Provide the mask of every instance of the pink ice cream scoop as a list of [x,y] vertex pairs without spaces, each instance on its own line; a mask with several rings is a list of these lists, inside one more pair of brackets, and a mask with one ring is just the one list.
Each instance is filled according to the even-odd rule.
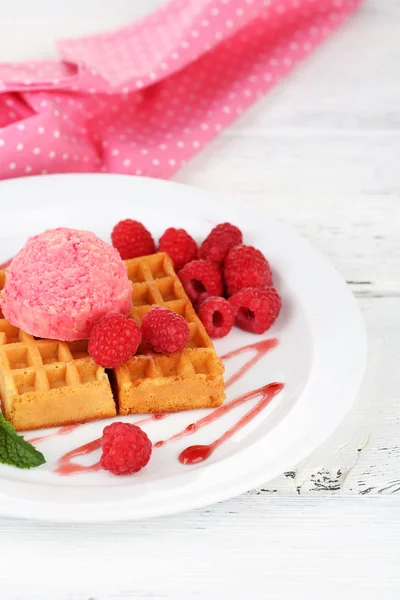
[[111,311],[127,315],[131,306],[131,284],[128,279],[126,266],[115,249],[90,232],[64,228],[57,228],[30,238],[22,249],[13,260],[7,274],[1,305],[4,316],[14,325],[37,337],[70,341],[88,338],[92,327],[102,316]]

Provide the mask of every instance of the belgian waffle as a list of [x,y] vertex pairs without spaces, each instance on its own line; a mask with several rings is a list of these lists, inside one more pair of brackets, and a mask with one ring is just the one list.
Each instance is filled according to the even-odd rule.
[[182,285],[174,270],[172,261],[165,252],[126,261],[128,276],[132,283],[132,303],[131,316],[140,325],[144,315],[155,305],[166,307],[184,317],[188,323],[190,331],[190,342],[183,351],[168,355],[162,355],[152,352],[142,343],[137,355],[114,370],[114,383],[120,414],[173,411],[179,411],[197,408],[215,407],[221,405],[225,397],[223,377],[224,368],[216,353],[213,345],[184,290]]
[[[128,276],[132,283],[132,303],[131,316],[139,324],[148,310],[155,305],[164,306],[183,316],[187,320],[190,331],[190,342],[183,351],[169,355],[162,355],[152,352],[144,343],[140,346],[138,354],[124,364],[110,372],[120,414],[176,411],[219,406],[224,400],[223,366],[216,354],[213,345],[175,273],[172,262],[166,254],[161,253],[126,261]],[[10,324],[0,312],[0,390],[3,413],[18,431],[70,424],[115,416],[117,412],[109,379],[104,369],[96,365],[87,353],[87,341],[67,342],[37,339]],[[5,273],[0,271],[0,291],[5,286]]]
[[[0,389],[2,410],[6,418],[19,431],[70,424],[116,416],[116,409],[109,380],[104,369],[96,365],[87,353],[87,341],[67,342],[37,339],[10,324],[0,313]],[[4,287],[5,278],[4,273],[0,272],[0,290]]]

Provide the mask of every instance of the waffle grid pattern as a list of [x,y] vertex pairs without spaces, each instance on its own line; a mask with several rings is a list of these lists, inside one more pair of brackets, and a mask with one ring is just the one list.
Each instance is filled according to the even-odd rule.
[[[155,412],[165,410],[179,410],[220,405],[223,400],[223,367],[215,352],[214,347],[174,270],[173,263],[165,252],[126,261],[128,276],[132,283],[132,303],[131,316],[140,325],[145,314],[155,305],[166,307],[184,317],[188,323],[190,331],[190,340],[186,350],[170,355],[160,355],[152,352],[142,344],[137,355],[115,370],[120,413],[125,414],[132,412]],[[150,389],[145,391],[149,384],[157,389],[159,398],[164,387],[163,399],[159,405],[156,396],[152,397]],[[199,383],[202,390],[199,398],[194,396],[199,393]],[[207,388],[213,389],[206,399]],[[186,385],[177,385],[180,381]],[[180,396],[179,387],[183,390]],[[143,402],[146,395],[147,401]]]
[[[126,261],[128,276],[132,284],[132,303],[131,316],[140,325],[145,314],[155,305],[165,307],[184,317],[188,323],[191,335],[188,347],[193,348],[209,348],[213,349],[213,345],[201,322],[198,318],[190,302],[179,279],[175,273],[172,262],[166,254],[159,253],[151,256]],[[138,351],[142,354],[148,352],[144,346]]]
[[[183,316],[189,324],[190,338],[188,346],[181,352],[169,355],[153,353],[144,343],[140,346],[138,354],[109,374],[117,400],[120,414],[173,411],[219,406],[224,400],[223,366],[216,354],[212,343],[187,296],[168,256],[162,253],[126,261],[128,276],[132,284],[132,307],[130,316],[140,325],[143,317],[152,306],[164,306]],[[59,425],[113,416],[116,410],[109,379],[104,369],[94,363],[87,353],[87,341],[67,342],[37,339],[10,324],[0,312],[0,389],[3,410],[7,418],[19,430]],[[0,271],[0,295],[5,283],[5,273]]]
[[88,382],[102,378],[104,370],[88,358],[87,343],[83,341],[71,343],[47,340],[37,340],[32,336],[11,325],[3,318],[0,322],[0,367],[8,372],[2,376],[9,381],[9,387],[15,386],[15,393],[21,394],[33,391],[45,392],[55,388],[60,388],[65,386],[76,387]]
[[[64,424],[68,421],[88,420],[105,416],[114,416],[116,412],[110,384],[104,369],[95,364],[87,353],[87,341],[66,342],[38,339],[12,325],[1,315],[0,322],[0,390],[3,409],[7,418],[19,429],[27,429],[53,425]],[[97,400],[86,406],[82,414],[81,405],[87,395],[92,395],[95,389],[98,396]],[[47,411],[38,417],[34,404],[46,404]],[[70,405],[65,407],[70,417],[61,417],[63,399]],[[0,271],[0,290],[4,287],[5,273]],[[26,423],[27,409],[33,420]]]

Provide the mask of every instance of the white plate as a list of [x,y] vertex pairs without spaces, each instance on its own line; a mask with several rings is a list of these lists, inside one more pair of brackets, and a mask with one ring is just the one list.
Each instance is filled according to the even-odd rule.
[[[82,522],[133,519],[173,513],[223,500],[252,488],[292,467],[316,448],[332,433],[349,409],[361,383],[366,361],[366,338],[362,319],[353,297],[337,273],[315,249],[281,224],[198,189],[151,179],[106,175],[63,175],[12,180],[0,183],[1,201],[9,210],[2,214],[0,257],[5,260],[18,251],[29,235],[57,225],[92,230],[107,241],[113,225],[122,218],[131,217],[143,221],[157,237],[169,226],[184,227],[201,241],[214,224],[228,220],[241,226],[246,243],[260,247],[273,267],[275,283],[283,298],[283,310],[276,324],[262,338],[236,330],[215,345],[221,356],[233,349],[264,339],[277,337],[281,342],[228,390],[228,400],[273,381],[284,382],[284,390],[249,424],[216,450],[208,460],[192,466],[179,464],[178,455],[186,446],[211,443],[249,410],[259,398],[253,399],[188,437],[155,449],[150,464],[137,475],[119,478],[102,471],[65,477],[53,473],[56,461],[67,451],[99,437],[106,422],[87,423],[70,434],[49,439],[39,445],[49,462],[39,468],[26,471],[0,465],[0,514],[44,520]],[[206,410],[176,414],[143,427],[153,441],[164,439],[205,415]],[[226,363],[228,375],[252,358],[252,352],[248,352]],[[98,452],[81,459],[83,465],[98,460]],[[132,416],[125,419],[134,422],[138,417]]]

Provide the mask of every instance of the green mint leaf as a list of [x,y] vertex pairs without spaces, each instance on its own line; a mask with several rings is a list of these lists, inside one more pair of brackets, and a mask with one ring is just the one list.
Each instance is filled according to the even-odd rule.
[[42,453],[37,450],[20,435],[16,432],[15,428],[6,420],[0,412],[0,463],[11,465],[23,469],[27,469],[39,466],[45,463],[46,461]]

